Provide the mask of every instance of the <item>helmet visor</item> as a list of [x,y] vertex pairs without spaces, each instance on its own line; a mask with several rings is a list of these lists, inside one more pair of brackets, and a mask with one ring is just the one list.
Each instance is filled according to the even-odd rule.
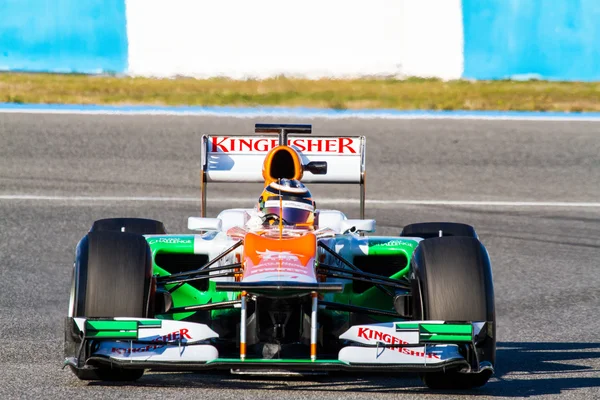
[[265,202],[265,205],[262,210],[264,214],[274,214],[283,218],[284,222],[285,223],[293,225],[302,224],[306,224],[313,221],[313,213],[312,206],[306,204],[293,201],[283,201],[280,208],[280,200],[270,200]]

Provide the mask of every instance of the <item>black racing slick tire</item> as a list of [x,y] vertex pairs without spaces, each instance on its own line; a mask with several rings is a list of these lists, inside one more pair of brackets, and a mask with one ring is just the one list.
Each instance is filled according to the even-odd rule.
[[[80,242],[77,248],[71,295],[71,316],[76,317],[101,318],[122,317],[145,318],[152,316],[152,258],[150,249],[144,237],[138,234],[124,232],[94,231],[87,234]],[[132,381],[140,378],[144,374],[144,369],[127,369],[99,366],[94,369],[81,369],[71,368],[77,377],[83,380]]]
[[417,223],[406,225],[401,232],[399,236],[410,237],[420,237],[426,239],[440,236],[440,231],[442,232],[442,236],[459,236],[476,238],[478,237],[474,228],[468,224],[448,222],[427,222],[423,223]]
[[485,385],[492,375],[496,357],[496,326],[494,293],[491,266],[487,250],[478,239],[470,237],[453,237],[449,236],[422,240],[412,257],[411,264],[417,288],[413,297],[413,316],[418,320],[471,321],[486,321],[488,325],[487,334],[483,342],[478,343],[476,351],[477,358],[481,366],[490,366],[477,373],[463,373],[451,370],[440,372],[425,373],[421,376],[424,383],[432,389],[468,389]]
[[108,218],[95,221],[90,230],[91,232],[106,231],[124,232],[135,233],[142,235],[151,234],[167,234],[166,229],[163,223],[156,220],[140,218]]

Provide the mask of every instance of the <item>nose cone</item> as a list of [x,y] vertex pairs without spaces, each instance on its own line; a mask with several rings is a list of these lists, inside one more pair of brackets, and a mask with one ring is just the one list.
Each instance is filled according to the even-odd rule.
[[300,237],[288,238],[268,238],[249,233],[246,237],[244,243],[244,270],[242,282],[259,282],[263,283],[274,282],[317,283],[315,272],[316,236],[311,233]]

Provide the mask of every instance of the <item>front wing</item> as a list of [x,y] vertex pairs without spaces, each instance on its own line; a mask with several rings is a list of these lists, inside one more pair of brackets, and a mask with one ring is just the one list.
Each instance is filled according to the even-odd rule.
[[477,360],[475,348],[491,331],[486,322],[447,323],[443,321],[405,321],[353,326],[338,338],[346,345],[339,351],[337,359],[318,359],[311,361],[308,352],[306,358],[292,359],[261,359],[221,358],[216,347],[211,344],[219,335],[204,324],[183,321],[130,318],[90,319],[69,317],[66,321],[65,364],[77,369],[93,369],[100,366],[116,365],[123,368],[188,371],[210,369],[281,369],[293,371],[380,370],[386,371],[397,370],[417,372],[455,369],[467,373],[476,373],[493,367]]

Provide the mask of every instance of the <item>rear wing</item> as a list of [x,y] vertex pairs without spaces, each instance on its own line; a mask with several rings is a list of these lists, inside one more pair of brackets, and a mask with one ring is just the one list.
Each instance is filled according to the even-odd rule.
[[[360,218],[364,218],[365,210],[365,136],[304,136],[311,133],[311,125],[256,124],[255,131],[262,134],[248,135],[203,135],[201,150],[201,216],[205,217],[207,187],[210,182],[221,183],[230,182],[265,183],[262,174],[263,163],[269,150],[279,145],[280,141],[295,149],[300,156],[303,165],[313,162],[327,162],[327,170],[326,174],[314,174],[305,168],[302,183],[327,183],[356,184],[360,185]],[[275,133],[280,135],[266,135],[262,133]]]

